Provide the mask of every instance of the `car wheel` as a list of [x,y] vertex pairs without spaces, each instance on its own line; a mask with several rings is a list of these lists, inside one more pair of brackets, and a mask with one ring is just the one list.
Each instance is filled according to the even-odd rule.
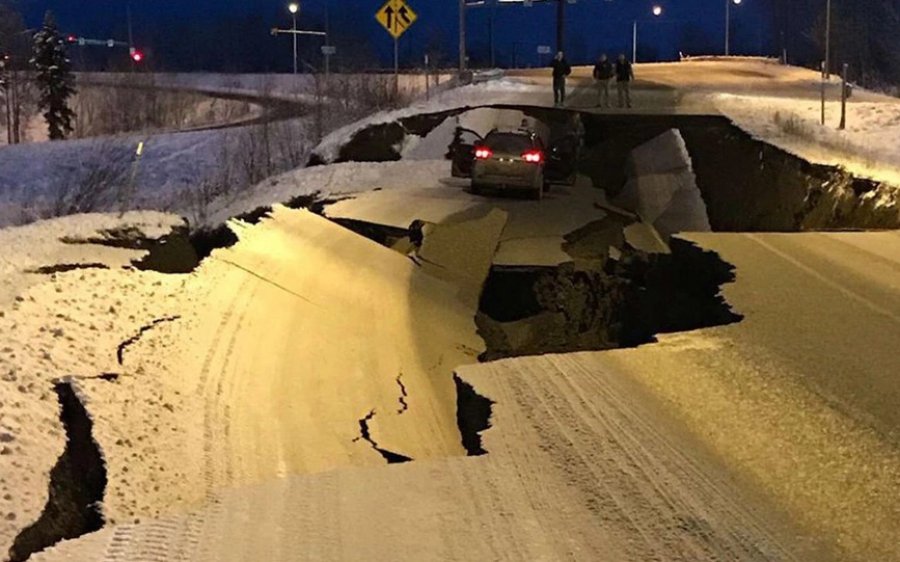
[[470,193],[475,195],[479,195],[484,192],[484,187],[480,184],[473,181],[470,188]]

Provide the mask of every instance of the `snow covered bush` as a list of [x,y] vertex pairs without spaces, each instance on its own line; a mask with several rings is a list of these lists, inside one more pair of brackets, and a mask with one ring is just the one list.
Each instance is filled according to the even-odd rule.
[[84,151],[84,155],[77,172],[70,175],[70,181],[62,186],[56,193],[50,215],[59,216],[113,209],[117,205],[122,208],[129,208],[128,199],[131,195],[128,191],[128,183],[132,160],[130,147],[117,143],[111,138],[94,144]]

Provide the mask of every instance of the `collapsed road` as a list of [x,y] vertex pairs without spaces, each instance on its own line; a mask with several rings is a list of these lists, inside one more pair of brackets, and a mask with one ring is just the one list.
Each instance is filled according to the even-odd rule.
[[[11,341],[0,365],[24,390],[4,410],[4,431],[14,436],[0,491],[17,510],[1,522],[10,543],[28,524],[43,519],[47,482],[32,475],[48,472],[65,449],[51,378],[71,374],[107,469],[102,505],[105,529],[33,554],[31,560],[318,560],[322,559],[845,560],[898,560],[898,473],[895,358],[900,310],[900,237],[896,232],[749,234],[729,225],[710,198],[717,185],[695,165],[687,126],[658,128],[621,151],[619,189],[598,190],[589,123],[583,168],[574,187],[553,187],[543,201],[475,197],[450,172],[443,154],[454,128],[437,119],[395,162],[380,163],[379,190],[323,205],[314,212],[277,205],[229,226],[234,236],[188,273],[136,268],[144,243],[92,261],[53,246],[61,260],[20,260],[28,269],[0,319],[0,332]],[[157,239],[180,228],[178,221],[152,217],[141,230],[101,228],[108,233],[153,231]],[[769,207],[805,208],[802,187]],[[81,231],[83,253],[96,249],[101,238]],[[817,228],[791,214],[784,231]],[[769,215],[760,212],[746,230],[763,230]],[[497,110],[489,107],[462,119],[482,120]],[[651,163],[639,158],[648,142],[657,156]],[[84,268],[52,270],[59,263],[92,265]],[[116,351],[127,343],[127,361],[119,363]],[[414,167],[422,178],[403,176]],[[355,165],[334,164],[332,173]]]

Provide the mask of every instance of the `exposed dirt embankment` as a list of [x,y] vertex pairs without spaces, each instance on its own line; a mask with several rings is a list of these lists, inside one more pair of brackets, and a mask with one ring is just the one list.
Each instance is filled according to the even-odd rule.
[[733,125],[728,124],[709,128],[682,128],[682,134],[688,146],[701,189],[716,231],[800,231],[838,229],[867,229],[900,228],[900,188],[857,177],[839,168],[811,163],[769,144],[756,140]]
[[591,177],[595,184],[615,196],[625,183],[627,157],[633,149],[671,128],[677,128],[685,140],[714,231],[727,232],[770,231],[790,232],[811,230],[900,228],[900,188],[855,177],[840,168],[812,164],[777,147],[755,139],[722,117],[687,116],[601,116],[584,114],[582,118],[586,128],[586,148],[580,164],[582,171]]
[[656,334],[690,330],[732,323],[740,320],[741,316],[734,314],[720,293],[721,285],[734,281],[733,268],[714,253],[704,251],[692,244],[679,239],[672,239],[672,254],[648,254],[626,246],[618,259],[610,259],[601,267],[591,263],[572,262],[556,268],[494,268],[482,294],[480,312],[476,320],[488,348],[482,359],[491,360],[506,357],[630,347],[652,342]]

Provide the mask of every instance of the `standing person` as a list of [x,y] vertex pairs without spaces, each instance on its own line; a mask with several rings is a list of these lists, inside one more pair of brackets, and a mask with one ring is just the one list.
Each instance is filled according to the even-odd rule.
[[598,100],[597,107],[610,107],[609,96],[610,98],[610,83],[615,74],[613,64],[608,58],[606,54],[602,54],[594,68],[593,74],[598,90]]
[[627,107],[632,108],[631,97],[631,83],[634,79],[634,73],[632,63],[626,59],[625,54],[620,54],[617,62],[615,68],[618,96],[618,108]]
[[563,51],[558,51],[552,63],[553,89],[555,106],[561,106],[565,103],[566,91],[566,77],[571,74],[571,67],[566,60]]

